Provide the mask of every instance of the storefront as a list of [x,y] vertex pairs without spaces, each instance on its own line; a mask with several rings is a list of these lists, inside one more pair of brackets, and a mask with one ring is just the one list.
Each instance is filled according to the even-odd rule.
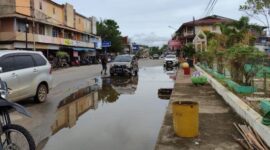
[[78,54],[78,59],[80,60],[80,64],[82,65],[86,65],[93,64],[97,63],[96,54],[96,50],[91,48],[73,48],[75,53],[76,51]]

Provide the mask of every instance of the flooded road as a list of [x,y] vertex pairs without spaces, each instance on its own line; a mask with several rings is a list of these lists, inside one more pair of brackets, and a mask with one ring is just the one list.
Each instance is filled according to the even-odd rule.
[[46,140],[43,149],[48,150],[103,150],[150,150],[154,149],[155,144],[164,116],[168,101],[159,99],[157,94],[158,88],[173,88],[173,76],[166,74],[162,67],[149,67],[140,69],[139,76],[130,78],[124,77],[103,78],[102,87],[97,91],[75,101],[62,101],[58,107],[56,120],[51,128],[53,135]]

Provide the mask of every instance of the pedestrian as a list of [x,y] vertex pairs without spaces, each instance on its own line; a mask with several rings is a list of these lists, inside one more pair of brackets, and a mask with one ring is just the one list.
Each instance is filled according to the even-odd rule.
[[108,60],[106,55],[104,55],[101,59],[102,69],[101,74],[105,73],[103,74],[106,75],[107,75],[107,66]]

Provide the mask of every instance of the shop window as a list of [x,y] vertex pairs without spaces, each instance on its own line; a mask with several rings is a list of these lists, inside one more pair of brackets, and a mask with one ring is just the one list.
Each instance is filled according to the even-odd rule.
[[87,42],[89,42],[89,38],[88,35],[82,35],[82,41]]
[[18,21],[17,24],[17,31],[20,32],[26,32],[26,24],[23,22]]
[[38,33],[42,35],[45,35],[45,26],[43,24],[39,24],[39,26]]
[[72,39],[73,34],[70,32],[65,32],[64,34],[64,38],[68,39]]
[[59,37],[59,30],[57,28],[53,28],[52,33],[53,37]]
[[64,38],[68,39],[68,34],[70,33],[64,32]]

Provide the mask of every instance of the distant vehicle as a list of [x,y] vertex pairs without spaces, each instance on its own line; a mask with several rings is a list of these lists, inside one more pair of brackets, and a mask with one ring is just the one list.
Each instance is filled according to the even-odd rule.
[[160,59],[164,58],[164,57],[163,53],[161,56],[160,54]]
[[167,67],[175,67],[179,65],[179,62],[176,56],[177,55],[167,55],[164,59],[164,66]]
[[47,100],[47,95],[52,87],[52,77],[51,72],[52,74],[51,66],[47,59],[43,56],[42,52],[19,51],[15,50],[3,51],[3,49],[0,53],[0,77],[3,81],[7,82],[8,87],[11,89],[8,99],[12,101],[18,101],[27,98],[34,97],[35,101],[39,102],[43,102]]
[[137,76],[139,70],[138,66],[138,62],[135,56],[134,55],[130,55],[126,54],[124,55],[120,55],[116,56],[116,57],[113,61],[110,66],[110,74],[111,76],[118,75],[122,74],[123,75]]
[[154,54],[153,57],[153,59],[159,59],[159,55],[158,54]]

